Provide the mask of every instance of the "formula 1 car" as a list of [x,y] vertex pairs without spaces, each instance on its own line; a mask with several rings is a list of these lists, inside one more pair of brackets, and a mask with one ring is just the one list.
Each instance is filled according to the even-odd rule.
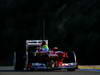
[[[41,44],[40,46],[41,40],[38,40],[36,43],[36,39],[34,42],[34,40],[30,42],[28,40],[27,43],[27,52],[28,50],[27,55],[27,62],[26,66],[27,70],[31,71],[38,70],[52,70],[61,69],[65,69],[69,71],[73,71],[78,68],[78,65],[76,60],[76,56],[74,51],[70,51],[62,50],[64,51],[59,50],[56,48],[52,48],[48,51],[42,51],[40,48]],[[47,42],[48,42],[48,40],[44,40]]]

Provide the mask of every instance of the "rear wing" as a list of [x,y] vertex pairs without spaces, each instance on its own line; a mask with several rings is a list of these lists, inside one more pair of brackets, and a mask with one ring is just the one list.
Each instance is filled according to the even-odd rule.
[[48,40],[30,40],[26,40],[26,48],[27,50],[28,46],[41,46],[42,42],[43,41],[45,41],[48,46]]
[[26,40],[26,45],[41,45],[42,43],[42,41],[45,41],[48,46],[48,40],[30,40]]

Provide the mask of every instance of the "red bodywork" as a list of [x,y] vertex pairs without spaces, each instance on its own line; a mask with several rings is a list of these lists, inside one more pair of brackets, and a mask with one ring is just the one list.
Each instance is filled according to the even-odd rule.
[[[35,61],[42,62],[40,61],[44,62],[43,61],[48,63],[49,66],[51,66],[51,64],[52,64],[57,67],[62,66],[63,61],[66,57],[67,60],[68,56],[68,53],[66,51],[62,51],[53,50],[46,52],[41,51],[37,52],[36,51],[36,55],[40,57],[36,59],[38,60]],[[42,57],[43,55],[43,59]],[[47,56],[44,56],[45,55]]]
[[59,51],[49,51],[48,55],[49,54],[50,55],[49,58],[51,58],[52,61],[52,57],[55,58],[55,65],[58,66],[62,66],[63,60],[66,58],[68,58],[68,56],[67,52]]

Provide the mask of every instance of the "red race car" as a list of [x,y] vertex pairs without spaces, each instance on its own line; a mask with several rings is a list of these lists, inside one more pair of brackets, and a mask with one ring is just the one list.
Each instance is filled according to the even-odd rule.
[[[28,44],[27,47],[27,58],[26,69],[29,70],[33,70],[31,71],[36,70],[52,70],[61,69],[65,69],[69,71],[70,69],[72,71],[78,68],[77,61],[76,60],[76,56],[74,51],[58,50],[58,48],[56,47],[49,49],[49,51],[43,51],[40,49],[40,45],[36,44],[33,44],[33,41],[31,45]],[[38,42],[40,42],[39,40]]]

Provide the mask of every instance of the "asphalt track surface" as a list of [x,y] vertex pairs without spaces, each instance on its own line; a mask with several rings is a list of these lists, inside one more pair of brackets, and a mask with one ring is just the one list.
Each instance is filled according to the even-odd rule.
[[17,72],[13,70],[13,67],[0,67],[0,75],[100,75],[100,69],[82,69],[84,68],[80,69],[79,69],[75,71],[70,71],[62,70],[48,71],[37,71],[29,72],[25,71],[21,72],[17,71]]
[[72,72],[0,72],[0,75],[100,75],[100,72],[86,71],[76,71]]

